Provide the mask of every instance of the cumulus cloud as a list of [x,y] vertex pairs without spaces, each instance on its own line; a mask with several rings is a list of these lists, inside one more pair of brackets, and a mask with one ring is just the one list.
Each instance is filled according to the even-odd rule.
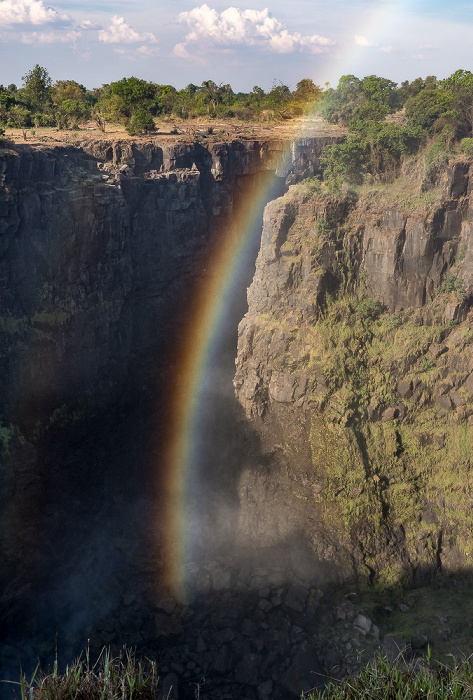
[[103,28],[99,25],[94,23],[90,20],[85,20],[81,22],[80,22],[79,26],[81,29],[88,30],[98,30]]
[[157,41],[156,37],[150,33],[146,33],[140,34],[127,24],[123,17],[113,16],[111,25],[105,30],[103,29],[99,31],[99,41],[106,43],[117,44],[128,44],[144,42],[156,43]]
[[75,29],[64,33],[60,33],[52,31],[44,32],[37,32],[21,33],[21,41],[23,44],[34,45],[49,44],[62,43],[67,44],[65,43],[75,44],[81,33]]
[[42,25],[53,23],[66,23],[70,22],[70,17],[66,15],[62,15],[52,8],[45,6],[43,0],[0,0],[0,26],[7,26],[22,24]]
[[288,53],[298,50],[306,49],[313,53],[323,53],[335,42],[325,37],[317,35],[303,35],[298,32],[291,33],[280,21],[272,17],[268,9],[260,10],[249,9],[242,11],[236,7],[231,7],[219,13],[204,3],[203,5],[179,14],[178,19],[181,23],[186,24],[190,30],[185,37],[183,42],[176,44],[173,51],[174,56],[185,58],[191,58],[188,49],[191,45],[205,45],[206,50],[211,46],[218,47],[239,46],[258,46],[277,53]]

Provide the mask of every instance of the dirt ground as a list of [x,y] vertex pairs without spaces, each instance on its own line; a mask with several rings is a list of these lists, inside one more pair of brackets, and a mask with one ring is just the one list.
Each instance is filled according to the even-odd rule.
[[136,141],[142,138],[170,143],[181,142],[193,142],[198,139],[209,139],[217,141],[248,140],[258,139],[265,140],[288,140],[300,137],[330,136],[345,133],[339,128],[329,124],[318,117],[305,117],[283,122],[252,123],[233,120],[224,122],[214,120],[160,121],[156,123],[157,131],[145,137],[129,136],[122,125],[106,123],[105,132],[100,131],[92,121],[76,130],[65,129],[59,130],[54,127],[47,127],[16,129],[6,129],[5,138],[16,143],[27,143],[33,146],[79,145],[83,142],[103,140],[110,141]]

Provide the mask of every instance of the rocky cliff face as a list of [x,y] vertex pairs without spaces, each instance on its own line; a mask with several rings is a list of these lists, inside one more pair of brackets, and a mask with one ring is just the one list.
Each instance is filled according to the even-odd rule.
[[111,385],[121,389],[137,367],[153,350],[162,350],[191,279],[202,273],[199,267],[212,242],[212,237],[231,224],[232,206],[245,177],[249,179],[272,167],[270,150],[265,144],[253,143],[215,146],[211,150],[195,145],[162,148],[155,144],[88,144],[82,149],[62,148],[46,151],[23,148],[2,151],[0,168],[3,181],[0,206],[2,237],[0,313],[2,330],[2,412],[6,416],[45,413],[67,401],[76,401],[82,397],[109,398]]
[[0,193],[0,280],[1,370],[0,411],[5,417],[31,421],[61,405],[84,397],[107,401],[114,386],[117,394],[137,381],[136,369],[148,359],[162,357],[198,278],[204,274],[204,262],[216,238],[232,225],[232,214],[246,189],[256,185],[259,178],[279,167],[295,178],[315,173],[324,139],[295,146],[291,158],[285,159],[286,145],[281,142],[236,141],[232,143],[182,144],[86,142],[79,147],[48,149],[20,147],[0,151],[1,188]]
[[[135,502],[151,493],[149,470],[159,463],[159,425],[165,421],[165,380],[188,304],[204,275],[211,274],[206,263],[217,240],[234,226],[234,215],[248,190],[279,168],[296,178],[314,174],[324,141],[298,143],[286,162],[283,142],[237,141],[226,143],[209,140],[198,143],[160,144],[157,140],[132,143],[86,142],[75,147],[7,146],[0,150],[0,515],[1,582],[0,625],[9,634],[41,635],[42,621],[51,619],[47,608],[57,608],[59,618],[75,618],[78,610],[102,606],[87,593],[134,554],[145,517],[143,504],[133,512]],[[57,591],[59,578],[68,592]]]
[[460,159],[449,166],[427,197],[415,180],[403,177],[391,186],[366,189],[357,195],[333,197],[317,186],[298,185],[267,206],[255,277],[248,292],[249,310],[239,327],[237,370],[234,383],[239,400],[258,428],[271,459],[257,471],[245,473],[240,482],[242,509],[240,526],[247,535],[268,544],[296,535],[308,542],[323,574],[332,580],[363,580],[391,585],[401,581],[426,581],[434,571],[457,572],[471,569],[473,538],[470,524],[471,496],[470,481],[473,409],[473,341],[470,306],[473,293],[471,163]]

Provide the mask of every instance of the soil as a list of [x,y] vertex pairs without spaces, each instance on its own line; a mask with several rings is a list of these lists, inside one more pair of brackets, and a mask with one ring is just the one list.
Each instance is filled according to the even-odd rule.
[[[282,122],[252,123],[233,120],[223,122],[212,120],[173,121],[169,120],[156,122],[156,132],[145,137],[147,141],[152,138],[164,143],[192,142],[203,138],[222,141],[243,140],[284,140],[299,137],[341,135],[346,132],[336,126],[329,124],[319,117],[304,117]],[[92,121],[76,130],[45,127],[21,129],[6,129],[5,138],[16,143],[27,143],[32,146],[43,146],[78,145],[85,141],[105,140],[110,141],[135,141],[141,137],[130,136],[122,125],[106,123],[105,132],[100,131]]]

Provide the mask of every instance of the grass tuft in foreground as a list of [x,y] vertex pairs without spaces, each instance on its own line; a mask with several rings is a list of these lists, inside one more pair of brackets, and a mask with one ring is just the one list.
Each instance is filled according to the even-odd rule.
[[95,664],[91,665],[88,650],[84,659],[80,657],[63,671],[59,671],[57,660],[50,671],[44,672],[38,667],[29,681],[23,673],[20,679],[21,700],[156,700],[158,679],[157,671],[155,662],[137,660],[133,652],[124,648],[118,657],[113,657],[110,651],[104,648]]
[[460,662],[453,660],[451,665],[447,666],[439,662],[435,663],[431,662],[429,653],[426,659],[417,659],[406,662],[400,655],[396,660],[392,661],[380,655],[363,669],[357,676],[338,681],[331,680],[323,691],[314,691],[302,695],[303,700],[444,700],[452,699],[460,700],[473,698],[473,663],[470,657]]

